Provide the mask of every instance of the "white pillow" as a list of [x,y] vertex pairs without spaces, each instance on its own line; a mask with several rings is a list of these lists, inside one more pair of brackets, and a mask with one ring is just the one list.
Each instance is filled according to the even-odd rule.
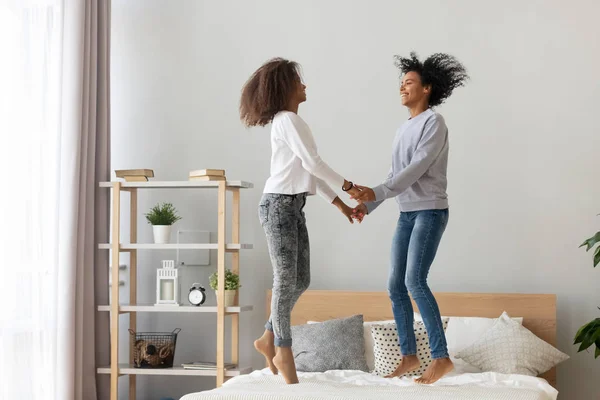
[[[460,351],[474,343],[494,325],[498,318],[470,317],[450,317],[447,330],[446,331],[446,338],[448,347],[448,351],[451,357],[455,357]],[[520,324],[522,324],[523,318],[517,316],[514,320]]]
[[[374,343],[375,363],[375,368],[374,373],[383,376],[393,373],[400,362],[402,358],[401,350],[398,341],[398,334],[395,322],[386,324],[372,324],[371,329]],[[407,373],[402,376],[418,376],[422,375],[432,362],[428,336],[423,321],[415,321],[413,326],[417,347],[417,356],[421,365],[417,370]],[[447,328],[448,319],[442,318],[443,330]]]
[[374,341],[371,331],[371,327],[374,325],[395,323],[395,320],[385,320],[383,321],[371,321],[363,323],[364,332],[365,350],[365,356],[368,367],[371,372],[375,369]]
[[[470,364],[463,360],[456,358],[456,355],[465,348],[471,345],[487,331],[491,328],[498,318],[472,317],[441,317],[444,318],[449,318],[448,326],[445,333],[447,342],[449,356],[454,365],[454,373],[458,374],[467,373],[478,373],[483,372],[479,368]],[[516,317],[512,319],[522,325],[523,317]],[[421,315],[415,312],[415,320],[422,320]]]
[[484,335],[473,344],[459,352],[457,357],[483,370],[508,374],[517,374],[533,376],[537,376],[549,370],[570,357],[536,336],[517,322],[512,320],[505,312]]

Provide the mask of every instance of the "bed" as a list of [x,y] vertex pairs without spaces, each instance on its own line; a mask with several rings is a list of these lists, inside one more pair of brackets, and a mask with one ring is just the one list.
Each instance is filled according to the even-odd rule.
[[[181,400],[242,400],[355,399],[456,400],[460,399],[495,400],[556,400],[558,393],[556,389],[556,369],[552,368],[538,377],[494,372],[462,373],[452,373],[432,385],[418,385],[409,377],[386,379],[372,373],[354,370],[332,370],[324,372],[299,372],[300,385],[285,385],[281,376],[272,375],[267,368],[233,378],[217,389],[185,395]],[[522,326],[539,338],[554,346],[556,337],[556,295],[542,294],[435,293],[442,316],[496,318],[504,312],[514,316],[522,317]],[[326,321],[361,314],[365,322],[393,320],[390,301],[386,292],[312,291],[304,293],[292,312],[292,325],[302,325],[311,322]],[[270,309],[270,292],[267,296],[267,315]]]

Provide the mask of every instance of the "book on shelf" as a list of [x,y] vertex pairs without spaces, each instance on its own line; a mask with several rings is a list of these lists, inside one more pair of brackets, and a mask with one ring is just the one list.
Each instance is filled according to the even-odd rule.
[[123,170],[115,170],[116,177],[120,178],[131,177],[154,177],[154,173],[152,169],[127,169]]
[[[209,370],[214,370],[218,367],[216,362],[193,362],[191,363],[183,363],[181,364],[184,369]],[[238,365],[230,363],[225,363],[224,365],[224,369],[232,369],[236,367]]]
[[189,179],[191,181],[225,181],[227,177],[223,176],[190,176]]
[[145,176],[127,176],[127,175],[123,177],[127,182],[143,182],[148,181],[148,178]]
[[196,176],[225,176],[225,170],[221,169],[203,169],[199,170],[194,170],[189,172],[189,177]]

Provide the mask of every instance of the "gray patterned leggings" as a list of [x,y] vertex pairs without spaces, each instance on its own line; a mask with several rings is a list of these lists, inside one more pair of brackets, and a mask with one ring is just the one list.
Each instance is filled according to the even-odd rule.
[[310,259],[309,240],[305,216],[303,209],[306,202],[306,193],[291,195],[265,193],[259,205],[259,218],[266,235],[271,260],[273,268],[273,286],[271,304],[271,315],[265,326],[266,329],[274,332],[275,340],[274,344],[278,347],[291,347],[292,341],[290,321],[292,309],[301,295],[308,287],[310,283]]

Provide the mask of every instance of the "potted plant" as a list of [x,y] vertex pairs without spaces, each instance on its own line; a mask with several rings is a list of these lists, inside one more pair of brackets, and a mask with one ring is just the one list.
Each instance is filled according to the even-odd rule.
[[[224,293],[225,302],[224,306],[226,307],[234,305],[235,296],[237,289],[241,287],[239,277],[240,276],[227,269],[225,271],[225,295]],[[218,302],[218,273],[216,270],[209,278],[209,283],[211,288],[216,291]]]
[[170,203],[156,204],[145,216],[148,221],[153,227],[154,243],[161,244],[169,243],[171,234],[171,226],[177,221],[181,219],[177,214],[175,207]]
[[[578,331],[575,337],[574,344],[580,344],[578,352],[585,350],[595,344],[595,358],[600,357],[600,318],[596,318],[581,327]],[[584,241],[579,247],[586,246],[586,251],[588,251],[600,242],[600,232],[597,232],[594,236]],[[600,245],[595,250],[593,262],[593,266],[596,267],[600,262]]]

